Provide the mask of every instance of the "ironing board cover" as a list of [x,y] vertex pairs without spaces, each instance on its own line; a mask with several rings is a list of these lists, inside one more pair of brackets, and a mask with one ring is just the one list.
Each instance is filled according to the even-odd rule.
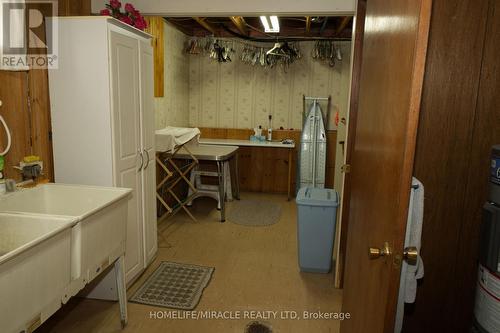
[[194,139],[198,142],[200,134],[200,130],[196,128],[176,127],[169,126],[155,131],[155,143],[157,152],[169,152],[174,153],[176,146],[183,145],[188,142]]

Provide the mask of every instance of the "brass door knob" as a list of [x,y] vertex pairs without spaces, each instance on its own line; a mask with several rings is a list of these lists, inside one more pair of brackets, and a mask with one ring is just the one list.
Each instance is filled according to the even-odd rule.
[[416,247],[410,246],[411,247],[407,247],[404,249],[403,256],[406,261],[409,265],[416,265],[418,257],[418,251]]
[[383,248],[370,247],[369,250],[369,258],[373,260],[381,257],[390,255],[392,252],[388,242],[385,242]]

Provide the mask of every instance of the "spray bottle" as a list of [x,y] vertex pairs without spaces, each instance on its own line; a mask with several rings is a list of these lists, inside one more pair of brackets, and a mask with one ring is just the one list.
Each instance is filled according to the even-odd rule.
[[269,115],[269,124],[267,134],[267,141],[272,141],[272,115]]

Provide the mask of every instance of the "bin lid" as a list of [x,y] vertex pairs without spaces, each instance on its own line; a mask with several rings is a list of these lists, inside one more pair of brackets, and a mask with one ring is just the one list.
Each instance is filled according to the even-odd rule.
[[304,187],[299,190],[296,199],[296,203],[299,205],[315,206],[332,207],[338,207],[338,195],[337,191],[333,189],[319,188],[308,187]]

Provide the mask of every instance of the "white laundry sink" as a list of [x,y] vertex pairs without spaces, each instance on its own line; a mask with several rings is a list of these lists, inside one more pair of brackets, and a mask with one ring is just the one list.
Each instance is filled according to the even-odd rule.
[[71,228],[76,223],[75,219],[58,217],[0,213],[0,296],[0,321],[3,332],[20,332],[27,328],[42,322],[58,309],[67,292],[71,280],[70,273]]
[[24,252],[57,234],[63,230],[71,228],[76,222],[75,218],[52,217],[46,216],[0,213],[0,264],[5,262]]
[[42,323],[70,298],[75,295],[109,266],[120,261],[121,268],[125,251],[128,201],[132,189],[59,184],[47,184],[37,187],[18,191],[0,196],[0,296],[0,326],[3,332],[18,332],[25,329],[31,331]]
[[56,184],[51,183],[40,186],[11,193],[0,197],[0,211],[12,211],[38,214],[59,215],[76,217],[80,220],[118,201],[131,192],[129,189],[78,185]]
[[72,217],[80,222],[72,228],[71,271],[72,280],[80,280],[80,285],[75,282],[75,288],[79,290],[119,257],[125,251],[126,241],[127,200],[123,200],[130,195],[131,189],[122,188],[79,185],[57,184],[52,183],[18,191],[0,197],[0,212],[12,212]]

